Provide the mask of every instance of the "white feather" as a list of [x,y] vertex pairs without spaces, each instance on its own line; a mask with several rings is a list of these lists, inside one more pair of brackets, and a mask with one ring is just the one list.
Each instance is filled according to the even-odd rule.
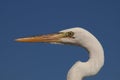
[[63,38],[60,40],[64,43],[77,45],[81,46],[87,50],[89,55],[89,58],[87,62],[84,62],[78,61],[73,65],[69,71],[67,76],[67,80],[81,80],[85,77],[90,76],[97,74],[102,67],[104,63],[104,52],[102,47],[100,43],[91,33],[86,30],[82,28],[80,28],[76,27],[78,28],[73,28],[60,31],[61,32],[68,32],[70,31],[74,32],[74,36],[75,38],[73,39]]

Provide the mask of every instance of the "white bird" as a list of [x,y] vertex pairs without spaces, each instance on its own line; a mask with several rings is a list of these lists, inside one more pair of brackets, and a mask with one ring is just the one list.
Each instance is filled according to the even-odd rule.
[[31,37],[21,38],[16,39],[16,41],[21,42],[44,42],[53,43],[66,44],[70,44],[80,46],[84,48],[88,51],[89,57],[88,61],[86,62],[77,61],[71,68],[68,72],[67,76],[67,80],[83,80],[83,78],[90,76],[92,76],[98,73],[104,64],[104,51],[102,45],[100,43],[91,33],[84,29],[79,27],[75,28],[72,28],[64,30],[61,31],[57,33],[44,35]]

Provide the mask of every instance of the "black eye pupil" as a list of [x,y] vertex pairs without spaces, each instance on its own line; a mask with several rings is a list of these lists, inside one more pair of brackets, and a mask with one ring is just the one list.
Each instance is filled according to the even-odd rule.
[[67,37],[71,37],[75,34],[73,32],[69,32],[66,34]]
[[68,32],[68,35],[72,35],[72,33],[70,32]]

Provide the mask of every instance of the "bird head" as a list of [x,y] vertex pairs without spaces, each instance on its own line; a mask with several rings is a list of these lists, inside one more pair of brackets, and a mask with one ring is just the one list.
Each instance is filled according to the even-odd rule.
[[41,42],[52,43],[67,44],[78,45],[78,40],[79,42],[79,43],[85,40],[82,39],[85,38],[85,34],[81,33],[84,31],[85,32],[87,31],[81,28],[71,28],[69,29],[63,30],[56,33],[48,34],[37,36],[30,37],[20,38],[16,39],[17,42]]

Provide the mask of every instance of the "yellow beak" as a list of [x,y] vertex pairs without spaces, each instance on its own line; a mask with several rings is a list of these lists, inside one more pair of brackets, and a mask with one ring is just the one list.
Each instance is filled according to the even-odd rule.
[[61,33],[56,33],[54,34],[50,34],[38,36],[31,37],[19,38],[15,40],[18,42],[57,42],[55,43],[60,42],[60,40],[63,36],[63,34]]

